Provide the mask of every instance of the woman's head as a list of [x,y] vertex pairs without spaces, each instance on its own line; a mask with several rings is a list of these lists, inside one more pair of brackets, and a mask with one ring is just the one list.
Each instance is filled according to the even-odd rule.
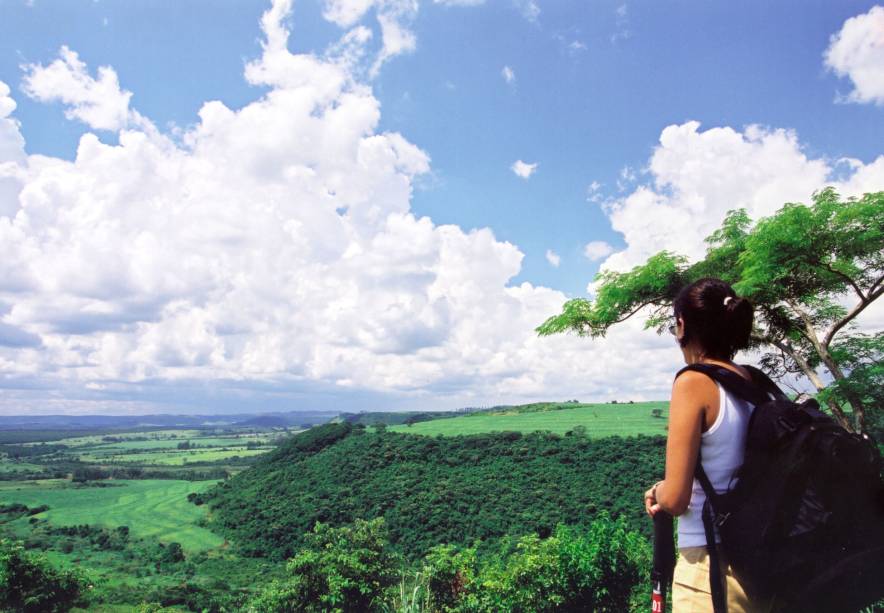
[[682,349],[692,347],[704,357],[723,360],[731,360],[736,352],[748,346],[753,320],[753,307],[749,301],[736,295],[732,287],[722,280],[711,278],[703,278],[683,288],[673,302],[674,312],[681,334],[678,339]]

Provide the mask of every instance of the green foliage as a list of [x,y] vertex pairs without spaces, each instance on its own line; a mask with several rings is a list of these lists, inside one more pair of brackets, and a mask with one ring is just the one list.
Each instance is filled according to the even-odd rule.
[[90,481],[102,479],[107,477],[107,474],[99,468],[89,467],[81,467],[74,470],[72,474],[72,481],[76,483],[84,483]]
[[454,545],[444,544],[432,548],[425,558],[423,571],[430,597],[430,602],[433,609],[444,613],[455,612],[467,601],[472,599],[479,581],[480,573],[476,547],[460,548]]
[[440,419],[452,417],[458,413],[451,411],[430,411],[394,412],[372,411],[368,412],[353,413],[343,412],[339,415],[338,419],[356,425],[360,424],[365,426],[369,426],[379,423],[383,423],[389,426],[398,425],[405,425],[433,419]]
[[381,610],[385,613],[419,613],[431,611],[430,595],[427,589],[425,576],[421,573],[416,573],[407,573],[400,579],[398,590],[388,591],[388,596]]
[[86,579],[81,573],[56,570],[41,556],[25,552],[22,546],[7,540],[0,540],[0,610],[29,613],[51,613],[67,611],[73,607],[83,603],[85,593],[88,589]]
[[849,373],[844,379],[837,381],[820,395],[825,399],[829,394],[844,402],[851,392],[862,397],[863,401],[869,405],[881,407],[884,403],[884,331],[873,335],[858,334],[833,345],[831,351],[833,356]]
[[844,379],[837,380],[819,394],[822,401],[833,399],[840,403],[846,403],[850,397],[859,397],[867,408],[866,421],[866,430],[876,441],[884,454],[884,331],[873,335],[858,334],[833,345],[831,352],[834,358],[848,372]]
[[869,194],[858,200],[840,201],[835,190],[827,189],[815,195],[813,205],[787,204],[776,215],[760,220],[745,239],[745,248],[738,258],[741,271],[737,292],[751,296],[759,302],[770,303],[788,299],[803,301],[820,296],[834,296],[847,290],[854,284],[864,288],[872,287],[879,279],[884,265],[884,192]]
[[639,534],[627,531],[625,521],[611,521],[604,513],[586,530],[560,525],[551,537],[543,540],[536,535],[526,535],[519,539],[514,552],[502,558],[480,561],[474,548],[458,549],[448,546],[435,548],[426,558],[424,570],[428,578],[432,609],[444,612],[474,611],[478,612],[507,611],[519,612],[574,611],[620,612],[628,610],[636,595],[649,593],[648,575],[651,558],[648,542]]
[[215,586],[210,589],[190,581],[185,581],[175,585],[164,585],[152,589],[145,595],[145,602],[141,604],[137,611],[162,611],[166,610],[180,612],[182,607],[190,611],[198,611],[204,613],[222,613],[243,610],[242,598],[235,594],[231,594],[229,589],[225,590],[223,585]]
[[160,550],[156,560],[156,566],[158,570],[165,567],[183,562],[185,559],[184,553],[180,543],[173,542],[166,545],[160,544]]
[[[543,336],[569,331],[575,332],[582,336],[600,337],[605,335],[609,327],[626,319],[645,306],[655,307],[657,312],[661,312],[670,304],[673,297],[685,282],[686,258],[665,251],[652,256],[645,264],[625,273],[602,271],[595,278],[598,288],[595,300],[573,299],[566,302],[560,315],[551,317],[536,329]],[[657,319],[653,318],[648,323],[649,327]]]
[[420,572],[408,573],[398,582],[400,561],[391,552],[382,520],[357,521],[352,525],[334,529],[319,523],[308,537],[308,544],[287,562],[287,578],[270,583],[250,602],[249,611],[355,612],[359,611],[463,613],[585,611],[618,612],[630,610],[637,600],[646,600],[651,589],[648,579],[651,556],[650,547],[642,535],[628,531],[624,520],[613,521],[603,513],[585,529],[559,525],[548,539],[532,534],[516,539],[511,549],[503,548],[495,555],[480,556],[476,547],[438,546],[433,548],[421,562]]
[[539,433],[524,434],[508,432],[459,437],[428,437],[394,433],[377,434],[333,424],[313,432],[303,432],[247,472],[234,477],[206,494],[214,515],[211,526],[225,534],[246,555],[288,559],[304,545],[303,536],[317,521],[335,526],[350,524],[358,518],[384,517],[394,548],[410,559],[418,559],[439,543],[468,544],[479,538],[489,545],[508,533],[516,536],[533,532],[548,536],[557,523],[586,525],[602,510],[624,518],[631,529],[650,534],[650,525],[639,503],[643,485],[654,482],[663,473],[664,437],[647,437],[595,439]]
[[254,611],[357,613],[381,608],[385,591],[395,584],[399,574],[395,557],[390,552],[382,518],[369,521],[357,520],[353,525],[337,528],[318,523],[307,537],[306,547],[289,560],[286,567],[290,577],[273,583],[254,599],[249,608]]
[[[823,400],[846,427],[863,430],[866,399],[876,392],[866,388],[869,360],[851,361],[837,346],[848,347],[855,334],[850,328],[855,318],[884,293],[884,191],[842,201],[832,188],[815,193],[812,205],[786,204],[775,214],[753,224],[744,210],[731,211],[720,228],[707,238],[707,257],[693,264],[671,253],[661,252],[625,274],[605,271],[596,276],[597,294],[593,301],[578,299],[566,302],[561,313],[550,318],[536,329],[540,336],[569,331],[594,337],[603,336],[611,326],[650,306],[645,324],[661,332],[671,321],[671,303],[682,286],[704,277],[717,277],[732,283],[737,293],[751,300],[757,312],[751,345],[767,350],[761,364],[771,375],[804,374],[820,392],[826,387],[815,370],[821,366],[828,370],[837,387]],[[864,373],[845,383],[850,371],[858,368]],[[849,309],[842,306],[845,295],[854,303]],[[846,351],[855,357],[863,352]],[[845,414],[852,411],[852,420]]]

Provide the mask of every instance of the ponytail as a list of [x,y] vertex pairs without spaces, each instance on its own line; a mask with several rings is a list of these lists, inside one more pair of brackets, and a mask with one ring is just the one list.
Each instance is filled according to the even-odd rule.
[[737,296],[732,287],[721,279],[703,278],[682,289],[673,303],[676,316],[684,320],[684,334],[680,342],[683,347],[695,339],[708,357],[721,359],[732,359],[736,352],[748,347],[752,328],[754,310],[751,303],[745,298]]

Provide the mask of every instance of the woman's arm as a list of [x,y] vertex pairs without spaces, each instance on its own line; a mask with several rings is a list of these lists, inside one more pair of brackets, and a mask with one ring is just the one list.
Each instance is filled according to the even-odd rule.
[[705,429],[704,424],[713,422],[718,410],[718,388],[712,380],[700,373],[688,371],[674,381],[670,405],[666,457],[665,479],[657,484],[646,493],[646,508],[651,515],[660,508],[674,516],[684,514],[690,502],[695,467],[700,445],[701,433]]

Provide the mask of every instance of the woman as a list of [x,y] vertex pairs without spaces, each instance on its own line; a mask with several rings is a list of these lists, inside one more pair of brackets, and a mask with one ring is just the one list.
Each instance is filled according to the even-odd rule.
[[[661,509],[678,518],[678,545],[680,554],[673,576],[672,603],[674,613],[713,610],[709,579],[709,563],[701,512],[706,497],[694,475],[698,452],[702,453],[703,467],[717,492],[725,491],[736,469],[742,464],[745,436],[752,405],[732,395],[705,374],[688,370],[676,379],[672,387],[666,454],[665,479],[649,489],[644,495],[646,511],[652,516]],[[669,329],[676,336],[686,364],[703,363],[724,367],[750,380],[749,372],[732,361],[736,351],[747,347],[752,326],[753,310],[750,302],[736,295],[731,286],[720,280],[707,278],[699,280],[683,289],[673,303],[676,324]],[[720,561],[729,613],[760,610],[758,606],[752,606],[722,554]]]

